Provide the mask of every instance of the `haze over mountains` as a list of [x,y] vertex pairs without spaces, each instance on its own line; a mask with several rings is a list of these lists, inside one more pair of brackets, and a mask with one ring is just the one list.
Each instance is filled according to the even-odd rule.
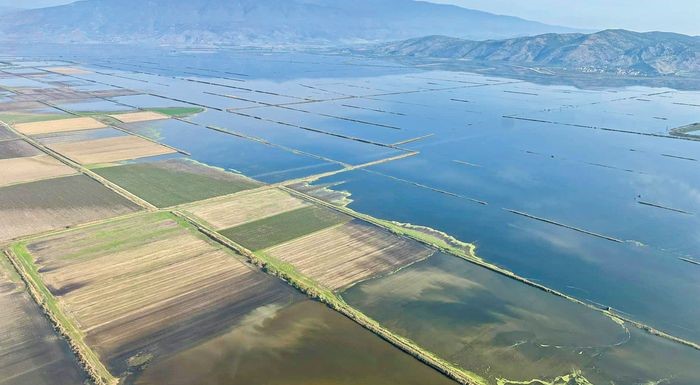
[[431,36],[384,44],[374,47],[370,50],[374,55],[389,56],[446,58],[477,61],[492,63],[498,62],[524,65],[563,68],[585,72],[600,72],[630,75],[681,75],[689,73],[700,73],[700,37],[670,33],[656,32],[640,33],[623,30],[607,30],[590,34],[550,34],[501,40],[474,41],[442,36]]
[[0,39],[7,42],[90,43],[113,43],[182,46],[230,46],[299,47],[318,46],[333,47],[372,43],[371,48],[359,52],[382,56],[453,59],[463,61],[546,67],[586,72],[652,76],[700,73],[700,37],[661,32],[639,33],[622,30],[608,30],[586,35],[564,27],[547,25],[514,17],[498,15],[453,6],[413,0],[83,0],[67,5],[38,9],[10,11],[0,9]]
[[552,32],[573,32],[568,28],[552,26],[508,16],[502,16],[453,6],[410,0],[137,0],[83,0],[69,5],[23,11],[0,17],[0,30],[6,39],[22,39],[47,42],[88,42],[217,45],[259,45],[326,44],[387,41],[431,35],[444,35],[477,40],[505,38]]

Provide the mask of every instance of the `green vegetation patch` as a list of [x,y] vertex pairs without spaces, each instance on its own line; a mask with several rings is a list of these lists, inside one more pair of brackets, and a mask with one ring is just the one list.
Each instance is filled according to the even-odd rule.
[[173,160],[164,162],[129,164],[111,167],[93,169],[94,172],[134,194],[157,207],[167,207],[233,193],[257,187],[258,183],[242,176],[190,162]]
[[29,123],[62,119],[71,118],[76,117],[68,114],[53,114],[31,113],[0,113],[0,121],[4,122],[8,124],[14,124]]
[[228,238],[250,250],[256,251],[289,241],[302,236],[339,224],[347,222],[353,218],[329,209],[313,206],[309,206],[272,216],[220,231],[222,235]]
[[182,118],[203,112],[205,108],[195,107],[168,107],[164,108],[149,108],[146,110],[150,111],[160,113],[171,117]]

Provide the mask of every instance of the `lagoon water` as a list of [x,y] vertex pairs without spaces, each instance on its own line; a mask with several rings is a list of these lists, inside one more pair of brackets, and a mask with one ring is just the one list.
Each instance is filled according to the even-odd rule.
[[[204,106],[208,111],[179,121],[132,124],[128,129],[192,153],[195,160],[242,173],[269,183],[311,176],[398,155],[407,157],[318,179],[314,184],[329,184],[350,194],[350,208],[381,218],[431,227],[477,245],[479,257],[538,283],[688,341],[700,343],[700,266],[692,261],[700,261],[700,141],[672,136],[670,129],[700,121],[700,92],[646,87],[587,88],[537,83],[427,67],[414,67],[381,60],[335,55],[261,51],[131,52],[114,47],[100,52],[88,49],[60,57],[99,71],[74,77],[101,87],[140,90],[144,95],[117,97],[108,100],[142,108],[189,105]],[[512,281],[500,282],[484,269],[450,257],[438,256],[389,277],[368,281],[343,293],[348,301],[397,330],[494,382],[496,378],[518,379],[551,378],[580,368],[593,383],[635,384],[665,380],[673,384],[696,384],[700,352],[649,334],[628,324],[625,329],[601,314]],[[414,275],[411,286],[399,284]],[[229,133],[211,130],[212,125]]]

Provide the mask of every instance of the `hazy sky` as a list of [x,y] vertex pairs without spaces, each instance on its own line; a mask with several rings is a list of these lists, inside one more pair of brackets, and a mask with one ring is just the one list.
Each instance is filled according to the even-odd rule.
[[[449,3],[500,14],[511,15],[552,24],[589,29],[622,28],[640,31],[661,30],[696,35],[700,35],[700,23],[697,18],[700,13],[700,0],[507,0],[428,0],[434,2]],[[17,0],[0,0],[0,6],[5,6],[40,7],[68,3],[73,0],[26,0],[18,2]]]
[[514,0],[429,0],[433,2],[448,3],[495,13],[511,15],[552,24],[589,29],[621,28],[639,31],[646,31],[657,30],[683,33],[693,35],[700,35],[700,0]]

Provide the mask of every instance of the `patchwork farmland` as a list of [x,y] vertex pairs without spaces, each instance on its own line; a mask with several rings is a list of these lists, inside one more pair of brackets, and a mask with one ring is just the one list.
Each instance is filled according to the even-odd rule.
[[200,203],[187,207],[186,210],[219,230],[231,228],[244,223],[269,217],[309,205],[304,201],[278,189],[266,188],[266,189],[247,191],[232,196]]
[[260,251],[277,260],[290,264],[302,274],[333,290],[341,289],[368,278],[388,273],[429,257],[435,251],[421,243],[398,236],[376,226],[354,219],[350,216],[299,198],[276,187],[237,194],[223,198],[187,206],[186,211],[207,222],[225,237],[254,252]]
[[150,360],[174,353],[220,332],[241,316],[258,306],[288,298],[292,291],[281,283],[254,270],[238,260],[232,253],[209,241],[193,229],[166,212],[139,216],[45,237],[26,246],[41,277],[52,296],[57,299],[61,310],[84,335],[85,342],[94,350],[115,376],[124,376]]
[[426,258],[433,254],[434,250],[415,241],[400,237],[378,227],[358,221],[354,221],[340,226],[329,228],[267,249],[266,253],[282,261],[292,264],[302,273],[330,289],[337,290],[369,278],[391,272]]
[[350,221],[352,217],[327,209],[315,206],[304,207],[250,222],[231,228],[219,231],[221,234],[249,249],[255,251],[263,249],[333,226]]
[[241,175],[227,172],[191,161],[182,159],[172,159],[165,161],[129,164],[93,169],[96,173],[144,200],[158,207],[167,207],[234,193],[253,188],[258,187],[260,184]]
[[2,187],[0,187],[0,215],[3,219],[0,223],[0,241],[6,241],[17,237],[61,228],[87,222],[105,219],[137,211],[139,207],[98,183],[83,175],[76,175]]

